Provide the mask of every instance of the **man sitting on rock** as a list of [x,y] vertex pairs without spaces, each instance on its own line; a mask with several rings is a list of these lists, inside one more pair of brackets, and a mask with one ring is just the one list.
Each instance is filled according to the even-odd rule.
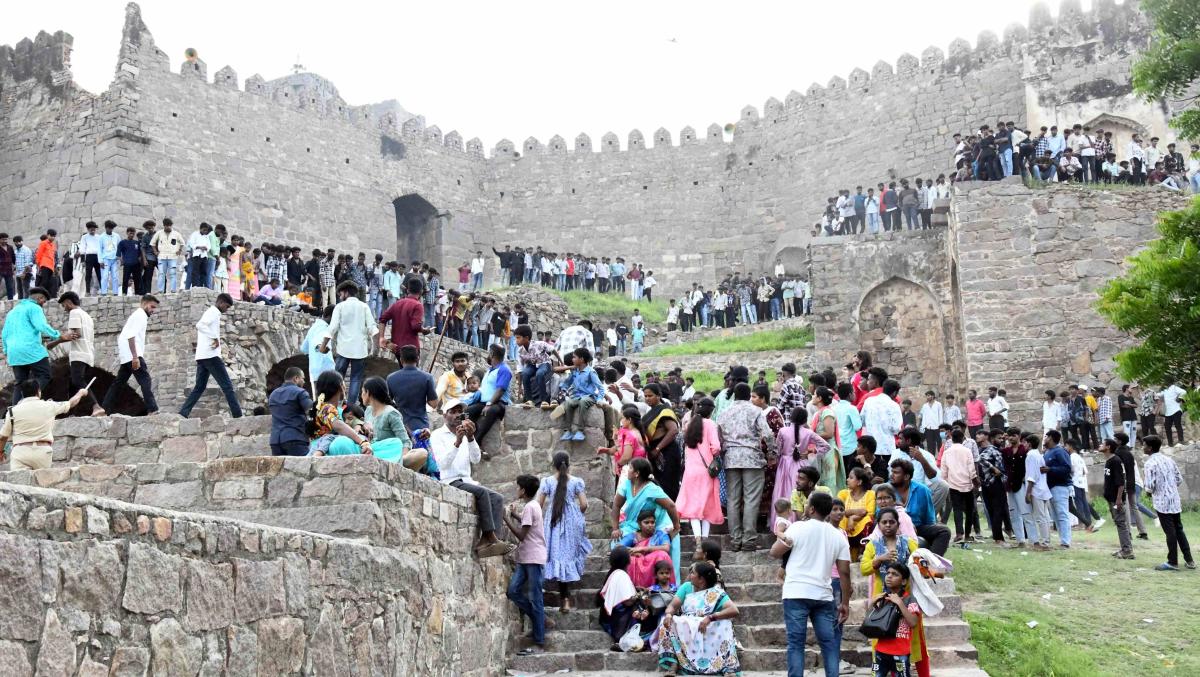
[[475,437],[475,424],[463,417],[464,407],[458,399],[449,399],[442,404],[443,425],[431,433],[429,444],[441,473],[442,482],[470,493],[474,496],[481,534],[475,549],[476,555],[481,558],[506,555],[513,550],[513,546],[497,539],[496,532],[503,520],[503,496],[475,482],[471,477],[471,466],[481,461],[481,452],[479,444]]

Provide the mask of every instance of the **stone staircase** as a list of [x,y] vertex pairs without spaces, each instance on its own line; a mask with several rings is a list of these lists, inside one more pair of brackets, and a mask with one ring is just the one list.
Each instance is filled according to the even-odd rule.
[[[541,655],[512,657],[508,666],[514,674],[547,674],[562,670],[597,672],[629,671],[651,673],[656,670],[656,657],[649,652],[629,654],[609,650],[613,640],[599,628],[595,597],[607,573],[608,540],[593,539],[593,553],[588,558],[585,575],[571,595],[576,609],[566,615],[558,612],[559,601],[556,586],[548,583],[545,598],[547,609],[547,652]],[[721,567],[728,593],[742,614],[733,622],[740,647],[739,655],[744,671],[786,670],[787,639],[780,602],[780,585],[777,578],[778,562],[768,557],[765,536],[762,549],[755,552],[724,552]],[[937,591],[946,608],[942,614],[926,620],[926,632],[933,675],[952,669],[955,676],[985,675],[976,668],[977,651],[970,642],[970,626],[961,618],[962,600],[955,592],[954,579],[937,582]],[[870,643],[856,630],[864,615],[868,580],[857,573],[856,564],[852,569],[854,579],[850,618],[845,627],[841,659],[861,668],[871,666]],[[696,539],[687,535],[681,538],[681,572],[691,565]],[[807,665],[814,668],[820,664],[820,654],[811,626],[808,634]],[[728,536],[712,535],[728,547]]]

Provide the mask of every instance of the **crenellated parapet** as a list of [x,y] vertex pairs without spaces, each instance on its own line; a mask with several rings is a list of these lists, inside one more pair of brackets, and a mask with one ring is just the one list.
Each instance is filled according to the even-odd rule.
[[65,98],[73,84],[70,66],[70,57],[73,46],[73,37],[63,31],[57,31],[53,35],[41,30],[34,40],[22,39],[16,46],[0,45],[0,93],[13,84],[29,81],[34,81],[47,87],[54,95]]

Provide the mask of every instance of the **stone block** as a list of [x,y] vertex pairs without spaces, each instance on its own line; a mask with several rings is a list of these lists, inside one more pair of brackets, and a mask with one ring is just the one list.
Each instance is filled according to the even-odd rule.
[[86,516],[88,533],[96,535],[108,535],[110,526],[108,513],[90,505],[86,507]]
[[318,477],[305,482],[301,490],[300,495],[300,499],[325,498],[335,498],[340,494],[342,487],[342,479],[339,477]]
[[54,609],[47,610],[39,644],[36,671],[37,675],[74,675],[76,667],[76,647],[74,639],[60,621],[59,617]]
[[160,463],[203,462],[208,461],[208,448],[204,436],[181,436],[165,439],[161,445]]
[[296,618],[281,617],[261,620],[257,625],[257,639],[258,651],[257,672],[261,675],[289,674],[299,671],[303,663],[306,645],[303,621]]
[[188,583],[183,626],[190,632],[201,630],[211,630],[227,627],[234,619],[234,592],[233,567],[229,564],[215,564],[189,559],[186,566]]
[[184,482],[168,482],[153,484],[146,484],[138,486],[135,496],[135,503],[175,510],[192,510],[204,504],[202,481],[196,480]]
[[72,468],[60,468],[52,467],[34,470],[32,474],[34,482],[38,487],[53,487],[69,480],[72,473]]
[[284,457],[255,457],[233,458],[210,461],[205,468],[205,478],[210,481],[217,481],[237,477],[251,476],[266,477],[273,476],[279,473],[284,466]]
[[130,445],[138,445],[152,443],[158,443],[169,437],[176,437],[179,432],[179,419],[178,415],[162,414],[128,419],[126,436]]
[[261,479],[240,479],[236,480],[227,480],[218,482],[213,485],[211,498],[215,501],[220,500],[247,499],[260,499],[264,496],[265,482]]
[[0,615],[0,637],[31,641],[37,640],[42,629],[41,561],[40,549],[36,541],[8,534],[0,534],[0,609],[5,610]]
[[110,671],[110,677],[146,677],[150,668],[150,650],[140,647],[126,647],[118,647],[113,654]]
[[226,632],[228,648],[228,658],[227,662],[229,675],[256,675],[258,658],[258,642],[256,632],[242,625],[230,625]]
[[123,417],[71,417],[55,420],[54,433],[55,437],[119,438],[125,436],[128,419]]
[[4,640],[0,640],[0,672],[9,677],[33,677],[33,667],[30,662],[28,653],[21,643]]
[[149,446],[125,446],[121,445],[116,449],[113,458],[113,463],[124,465],[131,465],[154,464],[158,463],[160,458],[160,450],[157,445]]
[[183,560],[177,556],[164,553],[152,546],[139,543],[130,543],[125,589],[122,605],[125,609],[136,613],[151,614],[167,611],[178,612],[182,607],[183,596],[181,578]]
[[154,675],[196,675],[200,669],[203,658],[202,639],[187,634],[178,621],[173,618],[167,618],[150,627],[150,640],[152,656],[151,667]]
[[72,458],[83,462],[98,463],[114,463],[118,440],[110,438],[77,438],[72,442],[71,453]]
[[288,613],[300,616],[308,615],[308,601],[310,586],[310,563],[301,553],[289,552],[282,555],[285,567],[285,586],[287,601]]
[[382,508],[372,502],[358,502],[324,506],[292,507],[275,509],[207,511],[213,514],[255,523],[351,538],[369,538],[376,539],[382,536],[384,520]]
[[372,456],[354,455],[347,456],[323,457],[314,459],[313,468],[318,475],[338,475],[357,474],[374,475],[380,471],[380,465],[384,462]]
[[124,466],[106,465],[82,465],[77,468],[78,475],[80,480],[86,482],[102,482],[114,480],[127,474],[132,474],[131,469]]
[[79,507],[72,506],[65,509],[65,515],[64,530],[70,533],[79,533],[83,527],[83,510]]
[[284,582],[284,566],[282,561],[254,561],[236,558],[232,561],[234,565],[236,600],[236,616],[240,622],[249,622],[286,611],[286,600]]

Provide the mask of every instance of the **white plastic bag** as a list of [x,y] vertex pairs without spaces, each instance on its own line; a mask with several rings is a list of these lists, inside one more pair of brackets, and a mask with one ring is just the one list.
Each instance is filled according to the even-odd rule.
[[639,652],[643,647],[644,643],[639,633],[640,629],[640,625],[635,623],[621,638],[618,644],[620,648],[623,652]]

